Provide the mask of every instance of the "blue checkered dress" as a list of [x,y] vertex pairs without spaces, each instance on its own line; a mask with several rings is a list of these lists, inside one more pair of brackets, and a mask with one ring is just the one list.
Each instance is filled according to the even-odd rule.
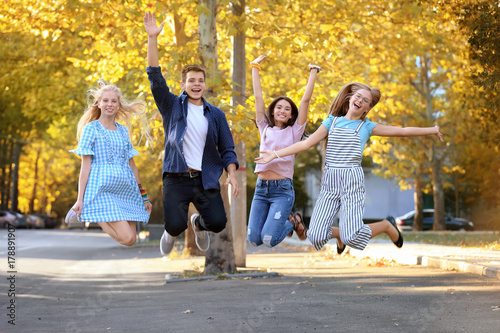
[[129,165],[129,159],[138,154],[131,143],[127,129],[116,122],[117,130],[113,131],[106,129],[99,121],[95,120],[84,126],[82,135],[76,150],[70,150],[80,156],[85,155],[91,155],[91,169],[84,195],[82,214],[79,221],[92,223],[103,222],[125,221],[148,222],[149,216],[145,209],[137,182],[132,170]]

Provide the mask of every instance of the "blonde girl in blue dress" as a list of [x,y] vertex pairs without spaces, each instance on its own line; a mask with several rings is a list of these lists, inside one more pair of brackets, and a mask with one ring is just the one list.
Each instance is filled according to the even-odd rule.
[[118,120],[128,120],[131,115],[143,113],[146,106],[144,102],[139,100],[127,103],[118,87],[106,84],[102,80],[99,88],[89,89],[88,107],[79,122],[77,136],[79,140],[78,148],[71,151],[82,157],[81,170],[79,178],[78,199],[66,217],[66,223],[78,217],[81,222],[98,223],[107,234],[122,245],[131,246],[136,243],[136,222],[148,222],[152,207],[146,192],[142,187],[138,169],[132,158],[139,154],[133,147],[126,127],[116,122]]

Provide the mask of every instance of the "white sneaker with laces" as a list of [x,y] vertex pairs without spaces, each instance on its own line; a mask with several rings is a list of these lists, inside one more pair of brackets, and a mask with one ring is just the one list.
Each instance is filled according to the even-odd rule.
[[160,251],[163,256],[168,256],[171,252],[174,246],[175,238],[169,234],[168,234],[166,230],[164,230],[164,232],[161,238],[160,245]]
[[65,223],[68,224],[73,221],[73,220],[78,219],[76,212],[72,209],[70,209],[65,218]]
[[205,252],[209,249],[210,245],[210,238],[208,232],[209,231],[201,230],[197,230],[195,226],[195,221],[198,216],[200,216],[200,215],[196,213],[191,215],[191,222],[193,229],[195,232],[195,241],[197,246],[200,250]]

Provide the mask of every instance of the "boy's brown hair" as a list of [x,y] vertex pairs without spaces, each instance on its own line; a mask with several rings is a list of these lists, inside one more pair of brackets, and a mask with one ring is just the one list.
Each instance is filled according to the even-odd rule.
[[198,72],[202,72],[204,76],[204,79],[206,79],[206,70],[203,66],[197,65],[186,65],[182,68],[181,73],[181,78],[182,82],[186,82],[187,73],[191,71]]

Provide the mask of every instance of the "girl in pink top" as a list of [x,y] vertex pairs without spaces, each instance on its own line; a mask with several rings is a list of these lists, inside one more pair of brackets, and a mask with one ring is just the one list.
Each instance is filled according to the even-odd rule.
[[[294,154],[286,157],[276,159],[270,163],[257,165],[255,171],[258,175],[254,196],[249,217],[247,238],[251,245],[258,246],[263,244],[269,247],[273,247],[279,244],[287,235],[291,237],[294,229],[301,240],[306,239],[306,230],[300,213],[292,214],[295,195],[293,186]],[[306,125],[307,115],[316,77],[321,68],[315,65],[309,65],[310,72],[308,81],[299,109],[290,98],[283,96],[274,99],[266,110],[263,97],[259,74],[260,64],[266,57],[262,55],[251,62],[256,112],[256,120],[261,139],[260,144],[260,151],[267,150],[275,151],[300,141]]]

